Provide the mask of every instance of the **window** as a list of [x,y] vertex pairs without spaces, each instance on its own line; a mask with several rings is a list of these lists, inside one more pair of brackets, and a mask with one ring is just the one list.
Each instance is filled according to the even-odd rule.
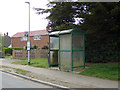
[[34,35],[34,40],[41,40],[41,36],[40,35],[36,35],[35,37]]
[[27,37],[21,37],[21,41],[27,41]]

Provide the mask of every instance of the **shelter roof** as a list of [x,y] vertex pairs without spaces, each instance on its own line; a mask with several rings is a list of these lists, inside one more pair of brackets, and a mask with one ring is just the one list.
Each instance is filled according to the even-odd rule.
[[65,34],[78,31],[79,32],[84,32],[80,29],[76,28],[67,30],[59,31],[55,31],[48,34],[51,35],[56,35],[56,36],[60,34]]

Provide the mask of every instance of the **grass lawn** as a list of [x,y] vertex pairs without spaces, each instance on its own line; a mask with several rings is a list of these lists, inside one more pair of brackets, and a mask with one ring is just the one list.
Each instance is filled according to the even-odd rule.
[[[40,59],[31,59],[30,62],[30,66],[39,67],[44,68],[48,68],[48,59],[46,58],[42,58]],[[11,63],[15,64],[28,65],[28,60],[26,59],[19,59],[22,61],[13,62]]]
[[[80,74],[90,76],[102,78],[107,79],[114,80],[118,80],[118,63],[86,63],[86,67],[87,67],[84,71],[80,72]],[[30,66],[39,67],[44,68],[48,68],[48,59],[47,58],[43,58],[41,59],[31,59],[30,64]],[[21,61],[15,62],[12,63],[15,64],[28,65],[28,60],[26,59],[21,59]]]
[[90,64],[90,63],[85,66],[89,67],[85,70],[81,72],[80,73],[80,74],[90,76],[102,78],[106,79],[115,80],[119,80],[118,77],[118,63],[103,63],[97,64],[99,63],[95,64]]
[[4,58],[11,58],[12,59],[14,57],[10,56],[4,56]]

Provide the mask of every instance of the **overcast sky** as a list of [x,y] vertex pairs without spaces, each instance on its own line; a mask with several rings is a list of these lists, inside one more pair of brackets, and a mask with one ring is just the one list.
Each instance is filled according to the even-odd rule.
[[48,22],[49,21],[44,18],[48,15],[37,15],[35,9],[34,11],[33,7],[40,8],[38,7],[43,8],[47,8],[46,4],[48,3],[48,0],[1,0],[0,3],[0,33],[1,31],[3,35],[4,33],[8,32],[9,36],[11,36],[18,32],[21,32],[28,31],[28,26],[29,24],[28,25],[29,18],[28,20],[29,16],[29,13],[28,15],[29,11],[28,4],[24,3],[27,1],[29,1],[31,4],[31,31],[38,30],[45,30],[46,28],[46,26]]

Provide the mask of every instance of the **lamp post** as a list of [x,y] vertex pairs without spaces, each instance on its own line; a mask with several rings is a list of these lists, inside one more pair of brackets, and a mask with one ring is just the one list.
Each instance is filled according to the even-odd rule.
[[27,3],[29,6],[29,27],[28,38],[27,45],[28,57],[28,65],[30,65],[30,2],[24,2]]

